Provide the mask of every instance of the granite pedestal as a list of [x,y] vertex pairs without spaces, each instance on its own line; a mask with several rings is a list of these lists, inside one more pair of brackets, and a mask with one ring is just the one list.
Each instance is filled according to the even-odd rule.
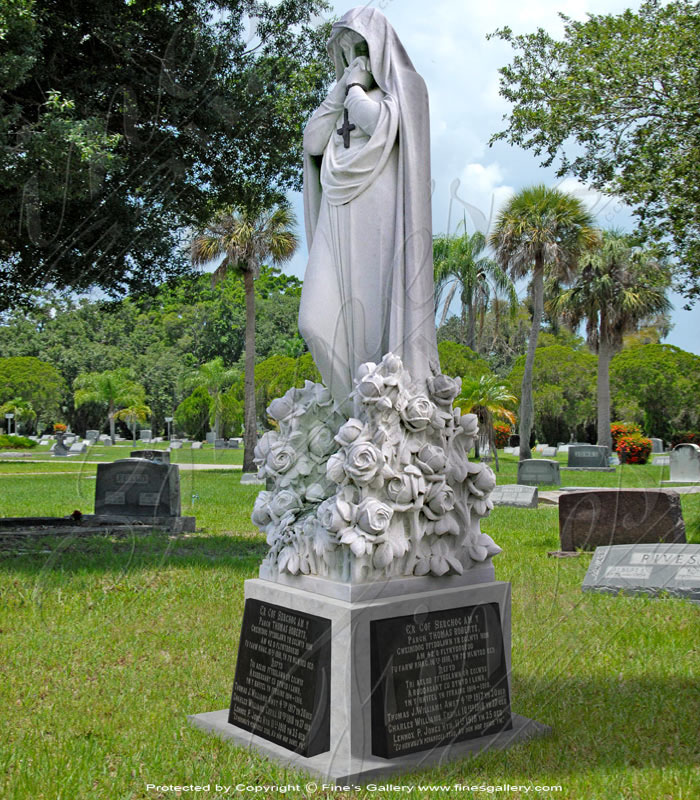
[[[491,565],[472,575],[385,580],[353,586],[316,578],[287,578],[284,583],[258,579],[245,581],[245,610],[231,708],[193,715],[189,721],[205,730],[335,782],[362,781],[442,763],[492,747],[501,748],[530,737],[550,732],[548,727],[510,712],[510,584],[494,581]],[[484,583],[471,583],[477,575]]]

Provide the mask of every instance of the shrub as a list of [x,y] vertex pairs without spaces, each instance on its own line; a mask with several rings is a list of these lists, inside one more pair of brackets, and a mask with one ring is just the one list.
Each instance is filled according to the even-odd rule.
[[611,423],[611,429],[610,427],[613,445],[613,449],[617,450],[618,442],[621,436],[632,434],[637,434],[641,435],[641,429],[639,425],[635,423],[622,422],[618,421]]
[[674,433],[671,438],[671,443],[672,447],[682,443],[692,443],[700,446],[700,431],[683,431]]
[[184,430],[188,436],[198,440],[204,439],[209,426],[212,404],[212,400],[207,390],[203,385],[194,389],[191,395],[184,400],[176,409],[174,413],[175,422],[178,430]]
[[14,435],[6,435],[2,434],[0,437],[0,449],[25,449],[32,448],[37,446],[37,442],[26,437]]
[[618,438],[617,449],[618,454],[622,463],[631,463],[643,464],[647,463],[652,449],[652,441],[637,432],[623,435]]
[[501,449],[507,446],[511,432],[510,426],[504,423],[494,423],[495,445],[497,449]]

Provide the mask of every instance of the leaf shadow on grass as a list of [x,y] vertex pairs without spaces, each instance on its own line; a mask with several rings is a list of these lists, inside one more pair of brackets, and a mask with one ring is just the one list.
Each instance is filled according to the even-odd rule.
[[134,532],[119,535],[99,534],[85,536],[67,535],[32,537],[20,540],[0,540],[0,571],[10,571],[28,576],[35,576],[57,570],[63,573],[76,573],[127,572],[134,569],[145,570],[167,567],[218,567],[235,564],[240,568],[248,560],[252,571],[269,550],[264,537],[215,534],[140,534],[136,528]]

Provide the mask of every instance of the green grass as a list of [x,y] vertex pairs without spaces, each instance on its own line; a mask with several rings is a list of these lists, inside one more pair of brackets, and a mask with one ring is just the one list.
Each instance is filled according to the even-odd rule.
[[[214,784],[305,784],[307,777],[193,729],[186,722],[186,714],[227,707],[230,698],[242,612],[244,579],[254,577],[267,545],[248,519],[257,488],[240,486],[240,473],[196,471],[182,474],[183,513],[197,515],[198,533],[181,536],[47,538],[1,546],[0,555],[0,705],[4,714],[0,752],[0,797],[15,800],[87,800],[164,798],[176,795],[146,791],[145,784],[212,783],[212,792],[190,796],[214,799]],[[482,526],[505,550],[495,560],[497,577],[513,585],[512,710],[553,726],[553,736],[393,780],[405,784],[560,784],[564,790],[553,794],[500,793],[501,797],[560,797],[576,800],[690,800],[700,796],[698,721],[700,714],[700,608],[682,600],[583,594],[580,587],[591,556],[551,560],[545,553],[558,548],[557,507],[529,510],[499,507]],[[3,515],[69,514],[76,507],[91,511],[95,466],[90,473],[33,475],[24,472],[0,476],[0,507]],[[289,792],[292,798],[363,798],[403,800],[437,794],[415,791]],[[659,468],[633,467],[594,476],[606,485],[657,485]],[[691,541],[700,542],[700,495],[681,498]],[[489,795],[453,790],[436,795],[462,799]],[[512,461],[502,466],[499,482],[514,482]],[[281,797],[272,793],[240,793],[233,797]],[[35,463],[26,468],[41,473],[48,465]]]

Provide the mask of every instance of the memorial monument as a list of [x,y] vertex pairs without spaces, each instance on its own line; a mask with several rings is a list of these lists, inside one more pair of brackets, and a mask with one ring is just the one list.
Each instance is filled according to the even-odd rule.
[[452,408],[461,381],[440,374],[434,325],[428,98],[425,86],[388,21],[378,10],[364,7],[349,11],[333,28],[328,47],[338,80],[304,130],[304,194],[309,253],[298,322],[325,383],[290,390],[267,408],[280,429],[263,435],[255,452],[260,477],[271,488],[258,494],[252,517],[270,546],[257,579],[246,581],[244,615],[230,709],[191,716],[193,724],[333,780],[360,780],[443,761],[491,746],[498,748],[548,729],[510,711],[510,584],[496,581],[492,559],[501,550],[480,528],[480,520],[491,512],[495,475],[485,463],[470,463],[467,456],[478,433],[477,417]]

